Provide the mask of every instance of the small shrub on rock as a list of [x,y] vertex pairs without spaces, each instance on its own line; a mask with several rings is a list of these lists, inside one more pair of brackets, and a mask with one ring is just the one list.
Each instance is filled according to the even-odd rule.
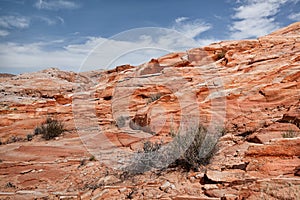
[[44,140],[49,140],[59,136],[60,135],[65,131],[63,123],[55,119],[49,118],[46,119],[46,120],[42,125],[35,128],[34,133],[35,135],[42,134],[42,138],[46,139]]
[[[199,166],[208,164],[210,160],[215,152],[215,147],[217,143],[218,139],[217,135],[221,135],[218,133],[219,134],[215,134],[209,133],[209,132],[206,128],[200,125],[200,126],[188,129],[186,134],[182,136],[179,135],[175,140],[175,146],[179,144],[181,147],[186,145],[187,149],[181,155],[173,164],[178,165],[188,170],[192,170],[196,171]],[[190,141],[189,137],[193,137],[193,141]]]
[[27,141],[31,141],[33,139],[33,135],[32,134],[28,134],[27,137]]
[[40,126],[36,127],[34,131],[34,135],[37,135],[42,134],[42,130]]
[[126,123],[127,117],[123,116],[119,116],[116,120],[116,122],[115,122],[117,127],[120,128],[124,127]]
[[227,51],[223,50],[217,54],[217,60],[223,59],[225,57],[226,53],[226,52]]
[[162,142],[159,143],[157,142],[146,141],[145,143],[144,141],[143,148],[143,152],[147,153],[156,151],[162,146]]
[[157,93],[155,94],[151,94],[147,102],[148,104],[157,100],[161,98],[162,95],[163,97],[163,94],[161,93]]
[[282,135],[283,138],[293,138],[298,137],[299,134],[297,134],[299,133],[293,130],[289,130],[284,133]]
[[90,155],[89,161],[96,161],[96,159],[94,155],[92,155],[91,157]]
[[149,170],[162,168],[168,167],[172,168],[177,167],[190,171],[190,170],[197,171],[200,165],[204,165],[208,164],[210,160],[216,151],[216,145],[219,139],[222,135],[222,131],[215,131],[212,133],[202,126],[200,125],[196,127],[191,127],[180,131],[173,139],[173,141],[165,145],[161,143],[146,141],[143,146],[143,150],[134,155],[132,165],[128,166],[128,171],[135,173],[142,173]]

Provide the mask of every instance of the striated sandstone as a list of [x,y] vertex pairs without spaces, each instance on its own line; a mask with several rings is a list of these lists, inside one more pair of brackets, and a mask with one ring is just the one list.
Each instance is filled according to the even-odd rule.
[[[298,22],[268,35],[257,39],[238,41],[224,41],[200,48],[191,49],[186,52],[174,53],[152,60],[140,66],[123,65],[111,70],[76,73],[61,71],[53,68],[33,73],[1,77],[0,82],[0,135],[2,144],[0,148],[0,198],[42,198],[47,196],[51,199],[90,199],[94,198],[103,199],[251,199],[297,199],[300,189],[299,169],[300,165],[300,54],[300,23]],[[217,142],[218,150],[207,166],[200,166],[200,173],[183,172],[178,169],[172,169],[161,172],[148,172],[131,177],[114,170],[104,162],[116,156],[112,153],[116,146],[119,153],[141,150],[144,140],[168,142],[172,140],[172,133],[176,133],[182,123],[192,125],[199,121],[207,127],[226,129],[226,134]],[[45,141],[37,135],[31,141],[26,141],[26,136],[33,133],[35,127],[45,120],[49,115],[63,121],[68,131],[55,140]],[[91,153],[97,152],[100,148],[104,152],[96,158],[101,162],[91,160]],[[287,132],[292,132],[293,138],[283,138]]]

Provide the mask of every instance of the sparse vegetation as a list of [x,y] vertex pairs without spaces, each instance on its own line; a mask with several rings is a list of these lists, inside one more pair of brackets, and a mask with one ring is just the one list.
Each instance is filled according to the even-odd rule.
[[8,188],[16,188],[16,187],[13,183],[9,182],[6,184],[7,189]]
[[283,138],[293,138],[298,137],[299,133],[293,130],[289,130],[284,133],[282,135]]
[[227,51],[223,50],[217,54],[217,60],[219,60],[225,57],[226,53],[226,52]]
[[65,131],[63,123],[55,119],[49,118],[47,118],[45,122],[42,123],[42,125],[35,128],[34,133],[35,135],[42,134],[42,138],[46,139],[44,140],[49,140],[59,136],[60,135]]
[[87,159],[85,158],[80,161],[80,166],[79,164],[78,168],[86,165],[87,161]]
[[37,135],[42,134],[42,130],[40,126],[36,127],[34,131],[34,135]]
[[89,161],[96,161],[96,159],[94,155],[91,155],[89,159]]
[[120,128],[124,127],[126,123],[127,117],[123,116],[119,116],[116,120],[116,125],[119,129]]
[[216,151],[215,152],[215,147],[219,136],[221,136],[221,132],[217,134],[213,134],[209,132],[204,126],[199,126],[194,128],[189,128],[184,131],[180,131],[180,134],[176,134],[176,135],[170,143],[163,145],[163,142],[154,142],[146,141],[143,145],[143,149],[133,156],[133,164],[129,166],[127,170],[133,173],[142,173],[149,170],[153,168],[178,167],[182,168],[188,171],[192,170],[197,171],[200,165],[204,165],[208,163],[210,159]]
[[143,152],[148,153],[156,151],[162,146],[163,142],[158,143],[156,140],[156,142],[152,142],[148,140],[145,142],[144,141],[143,148]]
[[18,136],[11,136],[6,142],[6,144],[14,143],[17,142],[22,141],[25,139]]
[[31,141],[33,139],[33,135],[32,134],[28,134],[27,137],[27,141]]
[[163,94],[161,93],[157,93],[155,94],[151,94],[149,97],[148,101],[147,102],[148,104],[157,100],[160,99]]
[[200,126],[187,129],[185,135],[178,134],[174,139],[173,143],[173,147],[174,151],[178,153],[179,156],[172,165],[177,166],[184,168],[188,170],[192,170],[196,171],[199,166],[208,164],[209,161],[215,151],[215,146],[217,142],[217,138],[216,138],[210,133],[209,133],[207,129],[201,125]]

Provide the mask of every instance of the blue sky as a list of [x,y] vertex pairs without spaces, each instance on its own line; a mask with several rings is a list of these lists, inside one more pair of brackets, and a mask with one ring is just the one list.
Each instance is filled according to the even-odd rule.
[[[153,57],[165,54],[171,51],[183,51],[189,48],[203,46],[215,41],[254,38],[265,35],[279,28],[300,20],[300,0],[212,0],[208,1],[194,0],[153,0],[149,1],[143,0],[81,0],[0,0],[0,72],[17,73],[29,72],[52,67],[57,67],[64,70],[78,71],[80,66],[86,66],[83,71],[92,69],[107,68],[109,61],[101,62],[107,58],[118,58],[110,61],[111,65],[130,63],[135,65],[146,61]],[[92,59],[97,59],[96,64],[87,64],[88,57],[98,44],[99,53]],[[183,39],[177,44],[173,32],[182,34]],[[115,51],[119,48],[124,50],[128,49],[129,53]],[[157,27],[157,29],[149,29],[144,27]],[[144,48],[143,45],[147,47],[154,47],[154,49]],[[165,34],[157,34],[163,30]]]

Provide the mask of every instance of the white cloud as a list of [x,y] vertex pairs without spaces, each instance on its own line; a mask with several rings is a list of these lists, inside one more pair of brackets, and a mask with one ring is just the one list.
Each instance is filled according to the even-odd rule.
[[232,18],[239,19],[258,18],[267,17],[275,15],[278,11],[280,7],[280,4],[285,3],[281,1],[271,1],[265,0],[267,1],[252,1],[252,3],[240,6],[241,7],[235,8],[236,14]]
[[10,34],[10,30],[15,29],[24,29],[29,27],[30,23],[30,19],[26,17],[22,16],[17,16],[9,15],[7,16],[0,16],[0,37],[2,37],[6,36]]
[[59,16],[57,16],[53,18],[51,18],[43,16],[35,16],[34,19],[42,21],[48,23],[46,24],[51,26],[52,25],[60,24],[64,24],[64,19]]
[[58,16],[56,16],[56,19],[59,20],[61,24],[64,24],[64,19],[62,17]]
[[29,18],[21,16],[1,16],[0,19],[0,27],[10,29],[17,28],[21,29],[30,27],[29,26],[30,22]]
[[[152,58],[155,58],[174,51],[184,51],[191,48],[201,46],[196,41],[185,37],[181,34],[171,29],[149,28],[145,28],[144,30],[140,29],[124,32],[109,39],[100,37],[87,37],[84,42],[73,44],[69,44],[64,41],[59,40],[57,41],[33,43],[29,44],[9,43],[4,43],[0,44],[0,68],[10,67],[19,69],[19,71],[23,71],[27,68],[43,69],[50,67],[58,67],[69,70],[76,71],[78,70],[80,66],[85,60],[82,71],[112,67],[123,64],[130,64],[137,65],[148,61]],[[63,48],[50,49],[58,46],[63,46]],[[85,59],[89,54],[89,59]]]
[[70,9],[74,9],[79,8],[79,5],[72,1],[66,0],[39,0],[33,5],[38,9],[53,10]]
[[179,17],[175,19],[175,22],[178,23],[182,22],[189,19],[188,17]]
[[5,30],[0,30],[0,37],[3,37],[9,35],[9,31]]
[[253,37],[257,37],[265,35],[279,28],[279,24],[276,22],[275,17],[278,12],[279,12],[282,5],[288,2],[288,0],[257,0],[249,1],[251,0],[246,0],[238,7],[234,9],[236,13],[231,17],[235,20],[230,27],[231,35],[231,39],[240,39]]
[[45,22],[49,25],[55,25],[57,23],[56,20],[48,18],[48,17],[39,16],[38,19],[41,21]]
[[300,21],[300,12],[298,13],[292,13],[287,17],[291,20],[296,21]]
[[19,68],[19,71],[23,71],[27,68],[32,68],[41,69],[51,67],[76,66],[79,66],[81,62],[84,57],[84,55],[73,53],[67,51],[61,50],[49,51],[45,50],[45,46],[47,46],[50,44],[42,43],[21,44],[15,43],[7,43],[5,44],[0,44],[0,59],[1,61],[0,68],[8,68],[6,67],[15,68]]
[[7,16],[0,16],[0,37],[3,37],[9,35],[12,31],[10,30],[17,29],[24,29],[29,27],[32,21],[37,21],[37,20],[45,22],[48,25],[64,24],[64,20],[62,17],[58,16],[51,18],[44,16],[30,16],[32,17],[20,16],[9,15]]
[[202,33],[212,28],[212,26],[208,23],[204,22],[204,21],[199,19],[193,20],[189,20],[189,18],[185,17],[181,17],[176,19],[175,18],[175,23],[173,27],[172,27],[173,29],[178,31],[185,35],[187,37],[191,38],[195,38],[201,34]]

